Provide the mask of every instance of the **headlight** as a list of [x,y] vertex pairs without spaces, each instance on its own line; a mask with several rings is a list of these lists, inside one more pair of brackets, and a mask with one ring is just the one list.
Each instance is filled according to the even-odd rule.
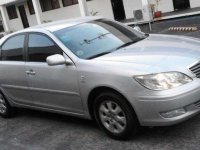
[[138,82],[144,86],[149,89],[156,90],[166,90],[170,89],[183,85],[192,81],[192,79],[186,75],[182,73],[176,72],[168,72],[166,73],[151,74],[147,75],[135,76],[135,78]]

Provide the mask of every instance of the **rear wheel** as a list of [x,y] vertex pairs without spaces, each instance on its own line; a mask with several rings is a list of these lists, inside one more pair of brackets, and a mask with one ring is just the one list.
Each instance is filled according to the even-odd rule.
[[126,140],[130,138],[137,133],[139,125],[135,113],[131,107],[126,101],[123,97],[118,94],[110,92],[106,92],[101,94],[95,99],[94,108],[95,116],[96,120],[101,128],[111,137],[115,139],[122,140]]
[[4,118],[8,118],[13,117],[16,113],[16,108],[11,107],[10,105],[3,94],[1,92],[0,95],[0,116]]

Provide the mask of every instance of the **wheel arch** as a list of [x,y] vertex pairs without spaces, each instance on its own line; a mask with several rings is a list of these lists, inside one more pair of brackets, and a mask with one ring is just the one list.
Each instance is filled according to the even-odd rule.
[[101,87],[97,87],[91,90],[91,92],[89,94],[87,104],[89,112],[90,115],[93,120],[94,118],[94,112],[93,108],[94,102],[95,97],[104,92],[112,92],[117,94],[124,98],[125,101],[130,107],[135,114],[138,120],[138,118],[134,108],[128,100],[122,93],[115,89],[109,87],[103,86],[99,86]]
[[6,98],[7,102],[10,106],[15,106],[14,102],[13,102],[6,92],[1,86],[0,88],[0,93]]

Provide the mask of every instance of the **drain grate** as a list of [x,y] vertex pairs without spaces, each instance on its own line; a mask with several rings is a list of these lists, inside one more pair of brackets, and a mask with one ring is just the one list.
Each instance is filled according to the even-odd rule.
[[197,31],[198,29],[198,27],[171,27],[170,26],[169,31]]

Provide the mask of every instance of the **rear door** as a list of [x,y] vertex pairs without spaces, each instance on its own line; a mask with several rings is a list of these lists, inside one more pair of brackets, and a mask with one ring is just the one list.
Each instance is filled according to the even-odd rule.
[[79,113],[83,112],[82,104],[79,91],[76,66],[74,65],[66,66],[68,65],[49,66],[46,62],[46,58],[51,55],[58,54],[64,55],[63,51],[47,36],[43,34],[37,33],[30,33],[28,40],[28,60],[26,63],[26,68],[28,81],[31,92],[31,95],[35,105],[39,107],[56,110],[63,111]]
[[4,93],[11,98],[14,102],[22,104],[32,104],[32,102],[28,93],[27,94],[28,89],[28,85],[27,83],[25,69],[24,52],[24,48],[26,35],[24,34],[19,34],[9,38],[2,44],[1,49],[0,73],[0,85]]

